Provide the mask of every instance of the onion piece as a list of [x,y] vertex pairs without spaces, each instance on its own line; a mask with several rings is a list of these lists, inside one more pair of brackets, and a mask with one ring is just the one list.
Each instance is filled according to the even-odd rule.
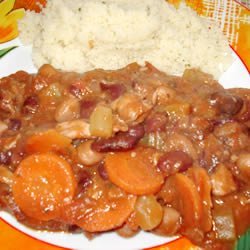
[[90,131],[92,136],[96,136],[104,138],[107,138],[111,136],[112,135],[113,127],[112,111],[110,108],[103,106],[97,106],[90,116]]

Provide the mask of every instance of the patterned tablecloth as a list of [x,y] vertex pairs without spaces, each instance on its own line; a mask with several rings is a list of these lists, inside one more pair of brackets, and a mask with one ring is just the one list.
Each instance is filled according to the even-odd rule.
[[[232,47],[240,57],[250,71],[250,0],[242,0],[238,1],[230,0],[186,0],[186,3],[199,13],[198,14],[203,16],[206,18],[216,20],[227,37],[229,42]],[[36,1],[41,4],[45,4],[46,0],[0,0],[0,43],[3,43],[12,39],[18,35],[17,28],[17,24],[16,20],[20,18],[24,15],[24,10],[13,10],[13,6],[16,9],[21,7],[28,8],[38,8],[34,5]],[[18,249],[33,250],[40,250],[44,249],[49,250],[56,250],[63,249],[42,242],[32,238],[14,229],[0,218],[0,245],[2,250],[14,250]],[[170,250],[177,249],[189,250],[197,248],[184,238],[182,239],[163,246],[153,248],[156,250],[162,250],[166,249]],[[170,0],[168,1],[177,4],[181,0]],[[0,59],[6,52],[0,50]],[[248,9],[242,5],[248,6]]]
[[238,1],[240,2],[244,5],[248,7],[249,9],[250,7],[250,0],[240,0],[242,1]]

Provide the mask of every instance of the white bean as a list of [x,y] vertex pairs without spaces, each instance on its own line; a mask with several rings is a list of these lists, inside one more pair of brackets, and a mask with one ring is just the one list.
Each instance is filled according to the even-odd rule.
[[81,163],[88,166],[91,165],[95,164],[99,162],[103,159],[104,155],[95,151],[94,152],[91,148],[91,145],[93,141],[91,140],[84,142],[78,146],[77,151],[78,157]]

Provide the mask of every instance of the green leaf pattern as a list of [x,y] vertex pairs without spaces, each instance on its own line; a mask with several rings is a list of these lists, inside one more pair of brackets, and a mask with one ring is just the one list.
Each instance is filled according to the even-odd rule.
[[17,46],[14,46],[10,47],[3,49],[0,50],[0,59],[6,55],[8,53],[14,49],[18,47]]

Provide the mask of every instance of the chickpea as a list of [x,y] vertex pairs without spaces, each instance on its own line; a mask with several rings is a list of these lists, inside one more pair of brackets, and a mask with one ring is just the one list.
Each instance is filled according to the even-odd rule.
[[68,121],[79,118],[80,114],[80,103],[78,99],[76,98],[71,97],[66,99],[57,107],[55,114],[55,120],[58,122],[63,122]]
[[215,171],[211,174],[212,194],[216,196],[223,196],[231,193],[237,190],[237,186],[233,178],[233,176],[229,169],[224,165],[222,164],[218,164],[220,165],[216,166]]
[[103,159],[104,155],[91,149],[91,145],[93,141],[91,140],[90,140],[83,143],[78,146],[77,151],[78,157],[82,164],[89,166],[95,164],[99,162]]
[[236,163],[236,164],[240,171],[243,176],[244,174],[244,177],[248,178],[249,181],[250,177],[250,153],[244,153],[240,154]]
[[164,211],[163,218],[160,224],[154,231],[159,234],[164,235],[175,235],[180,228],[181,224],[181,216],[179,212],[173,208],[169,207],[164,207]]
[[151,108],[148,104],[144,103],[139,97],[133,94],[125,94],[120,97],[117,100],[114,105],[114,107],[117,112],[119,116],[119,117],[127,123],[131,123],[137,120]]
[[153,104],[166,104],[173,100],[174,99],[176,95],[176,91],[175,90],[170,88],[166,86],[160,86],[159,88],[158,86],[154,93],[152,97],[152,100]]

